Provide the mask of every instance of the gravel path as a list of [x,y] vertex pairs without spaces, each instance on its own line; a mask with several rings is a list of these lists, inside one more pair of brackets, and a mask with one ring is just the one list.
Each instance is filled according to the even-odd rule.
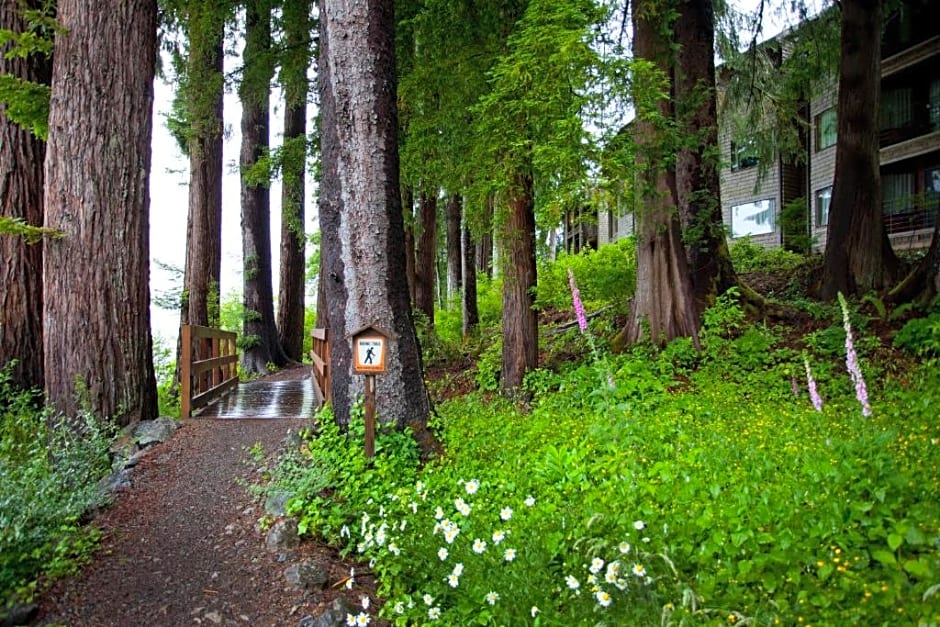
[[[250,419],[222,420],[197,418],[184,421],[169,441],[150,448],[132,472],[133,487],[117,492],[114,503],[99,515],[93,524],[104,532],[100,548],[80,574],[58,581],[38,599],[39,613],[33,625],[81,627],[182,626],[186,625],[298,626],[304,617],[319,616],[343,596],[353,612],[364,594],[375,600],[375,582],[360,564],[354,591],[344,587],[350,568],[332,549],[306,541],[293,550],[269,549],[256,523],[264,513],[261,501],[247,490],[247,485],[261,483],[264,463],[272,463],[291,433],[311,424],[309,419]],[[289,564],[314,562],[329,574],[327,589],[306,592],[288,584],[285,574]],[[309,377],[309,367],[297,366],[263,378],[270,381],[297,381]],[[259,463],[248,450],[260,444],[268,461]]]
[[41,599],[39,624],[100,625],[295,625],[309,604],[302,594],[287,587],[282,572],[284,567],[264,545],[264,538],[254,527],[261,513],[255,500],[237,479],[251,480],[253,471],[247,448],[259,442],[269,454],[279,447],[291,429],[303,427],[303,420],[231,420],[187,420],[169,441],[153,448],[133,471],[134,488],[123,491],[95,523],[106,533],[102,546],[92,563],[79,575],[59,582]]

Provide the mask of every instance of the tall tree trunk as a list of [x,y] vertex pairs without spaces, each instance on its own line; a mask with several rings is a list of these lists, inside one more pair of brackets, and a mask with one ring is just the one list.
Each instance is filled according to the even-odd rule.
[[305,220],[306,123],[308,86],[307,75],[310,41],[310,0],[288,0],[283,7],[287,49],[283,70],[286,105],[284,127],[285,155],[283,169],[280,271],[277,325],[280,343],[289,359],[300,362],[303,356],[304,330],[305,253],[306,237],[304,229]]
[[462,311],[462,325],[463,337],[466,338],[473,334],[479,323],[479,318],[477,294],[476,263],[476,246],[469,228],[463,228],[461,245],[462,253],[462,266],[463,288],[461,293]]
[[841,4],[842,12],[836,158],[821,294],[824,299],[833,299],[837,293],[858,294],[883,288],[897,271],[898,265],[883,225],[879,151],[879,121],[882,0],[844,0]]
[[380,421],[411,428],[425,454],[434,447],[434,439],[427,427],[430,406],[422,375],[421,357],[410,309],[405,271],[404,232],[399,181],[394,44],[394,1],[380,0],[364,3],[351,0],[320,0],[320,29],[321,57],[319,80],[321,111],[322,172],[319,206],[325,273],[334,278],[328,280],[333,405],[335,418],[342,425],[348,425],[351,406],[363,391],[362,377],[353,374],[348,334],[367,324],[382,327],[397,336],[388,346],[387,373],[377,377],[376,403]]
[[452,298],[460,292],[462,284],[461,224],[462,214],[462,197],[458,194],[451,194],[448,199],[447,208],[447,229],[446,233],[447,259],[447,298]]
[[58,20],[64,30],[56,34],[46,166],[45,225],[64,231],[65,238],[48,243],[44,251],[44,323],[45,387],[48,401],[68,415],[75,415],[83,406],[122,425],[156,417],[157,406],[149,312],[149,195],[147,182],[151,164],[153,82],[156,59],[156,0],[109,4],[91,0],[59,0]]
[[257,182],[257,173],[250,177],[247,172],[267,150],[269,143],[269,108],[270,84],[273,74],[271,59],[271,0],[251,0],[247,3],[243,77],[239,90],[243,110],[241,124],[242,140],[240,162],[242,171],[241,196],[244,274],[244,306],[242,370],[246,373],[266,374],[269,363],[279,367],[286,364],[288,360],[278,340],[273,301],[270,219],[270,195],[268,185]]
[[538,366],[538,340],[537,317],[534,307],[534,289],[536,285],[535,227],[533,181],[531,173],[517,175],[510,191],[509,213],[501,231],[500,243],[500,266],[503,279],[502,302],[503,309],[502,328],[502,362],[501,383],[503,390],[511,394],[519,392],[525,373]]
[[[635,96],[639,113],[634,123],[635,142],[637,146],[638,190],[643,204],[637,216],[637,285],[628,320],[617,339],[616,345],[641,341],[647,331],[652,344],[662,344],[682,335],[697,338],[698,323],[692,291],[692,283],[681,237],[681,229],[676,207],[676,190],[675,173],[666,169],[666,154],[669,144],[657,122],[673,118],[671,102],[666,97],[650,102],[648,93],[640,93],[639,88]],[[661,22],[662,12],[655,7],[655,0],[637,0],[633,6],[634,57],[651,61],[662,77],[670,77],[670,42],[667,36],[669,29]],[[636,82],[638,86],[655,84],[656,78],[646,76]]]
[[224,88],[223,59],[224,15],[216,15],[197,3],[191,3],[189,14],[189,51],[186,102],[190,124],[188,143],[190,160],[189,221],[191,229],[187,234],[187,245],[184,275],[184,298],[181,304],[182,320],[184,324],[211,326],[218,324],[221,257],[222,180],[223,174],[223,94]]
[[416,251],[415,286],[415,308],[425,314],[430,325],[434,325],[435,285],[435,264],[437,248],[437,194],[436,189],[430,190],[422,189],[419,198],[419,211],[420,235],[417,241]]
[[712,304],[717,296],[737,283],[726,239],[720,201],[718,123],[715,92],[714,35],[714,12],[712,0],[682,0],[679,4],[679,12],[675,27],[678,46],[675,85],[676,118],[685,142],[677,153],[676,180],[678,204],[694,294],[697,315]]
[[416,245],[414,235],[414,196],[411,188],[407,187],[403,192],[403,210],[405,239],[406,273],[410,301],[413,308],[416,307],[416,287],[417,283],[416,270]]
[[[43,387],[42,257],[43,243],[29,244],[21,237],[0,234],[0,259],[4,260],[0,273],[0,369],[13,359],[18,360],[12,373],[14,383],[24,388]],[[3,217],[18,218],[30,225],[40,227],[43,223],[43,164],[46,146],[42,140],[9,119],[0,104],[0,213]],[[51,80],[52,59],[35,54],[25,58],[7,58],[5,46],[0,52],[0,75],[8,75],[48,86]],[[21,10],[38,8],[42,3],[37,0],[22,3],[4,0],[0,4],[0,28],[19,33],[26,29]]]
[[495,213],[495,197],[491,195],[486,198],[482,219],[483,225],[480,236],[476,242],[476,256],[477,270],[489,278],[492,278],[494,261],[493,256],[493,220]]
[[[190,124],[187,143],[190,165],[189,204],[183,284],[183,297],[180,304],[181,325],[218,326],[220,300],[219,287],[221,267],[221,220],[222,216],[224,52],[223,47],[225,15],[206,8],[201,3],[189,3],[187,20],[189,46],[186,73],[184,100]],[[182,348],[182,334],[177,340],[176,381],[180,375]]]

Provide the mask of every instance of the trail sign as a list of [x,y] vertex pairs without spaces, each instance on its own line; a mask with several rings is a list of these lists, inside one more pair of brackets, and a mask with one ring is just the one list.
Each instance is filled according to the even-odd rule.
[[392,334],[380,328],[372,326],[365,326],[347,336],[352,338],[353,348],[353,369],[356,374],[365,374],[365,456],[370,459],[374,456],[375,434],[375,375],[385,373],[389,342],[394,339]]
[[353,371],[360,374],[380,374],[386,372],[386,360],[390,335],[385,331],[373,326],[366,326],[352,334],[353,344]]

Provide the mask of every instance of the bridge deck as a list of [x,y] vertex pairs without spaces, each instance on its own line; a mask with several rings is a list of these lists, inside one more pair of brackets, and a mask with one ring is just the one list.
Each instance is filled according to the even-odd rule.
[[200,412],[197,417],[204,418],[233,419],[244,418],[312,418],[317,407],[312,383],[309,378],[297,380],[267,381],[263,379],[240,384],[235,392],[229,394]]

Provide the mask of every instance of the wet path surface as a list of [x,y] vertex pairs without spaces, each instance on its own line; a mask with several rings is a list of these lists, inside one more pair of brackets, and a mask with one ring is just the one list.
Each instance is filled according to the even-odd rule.
[[271,381],[259,380],[240,384],[237,389],[198,414],[202,418],[236,419],[243,418],[311,418],[317,409],[316,400],[311,379],[306,378],[301,380]]

